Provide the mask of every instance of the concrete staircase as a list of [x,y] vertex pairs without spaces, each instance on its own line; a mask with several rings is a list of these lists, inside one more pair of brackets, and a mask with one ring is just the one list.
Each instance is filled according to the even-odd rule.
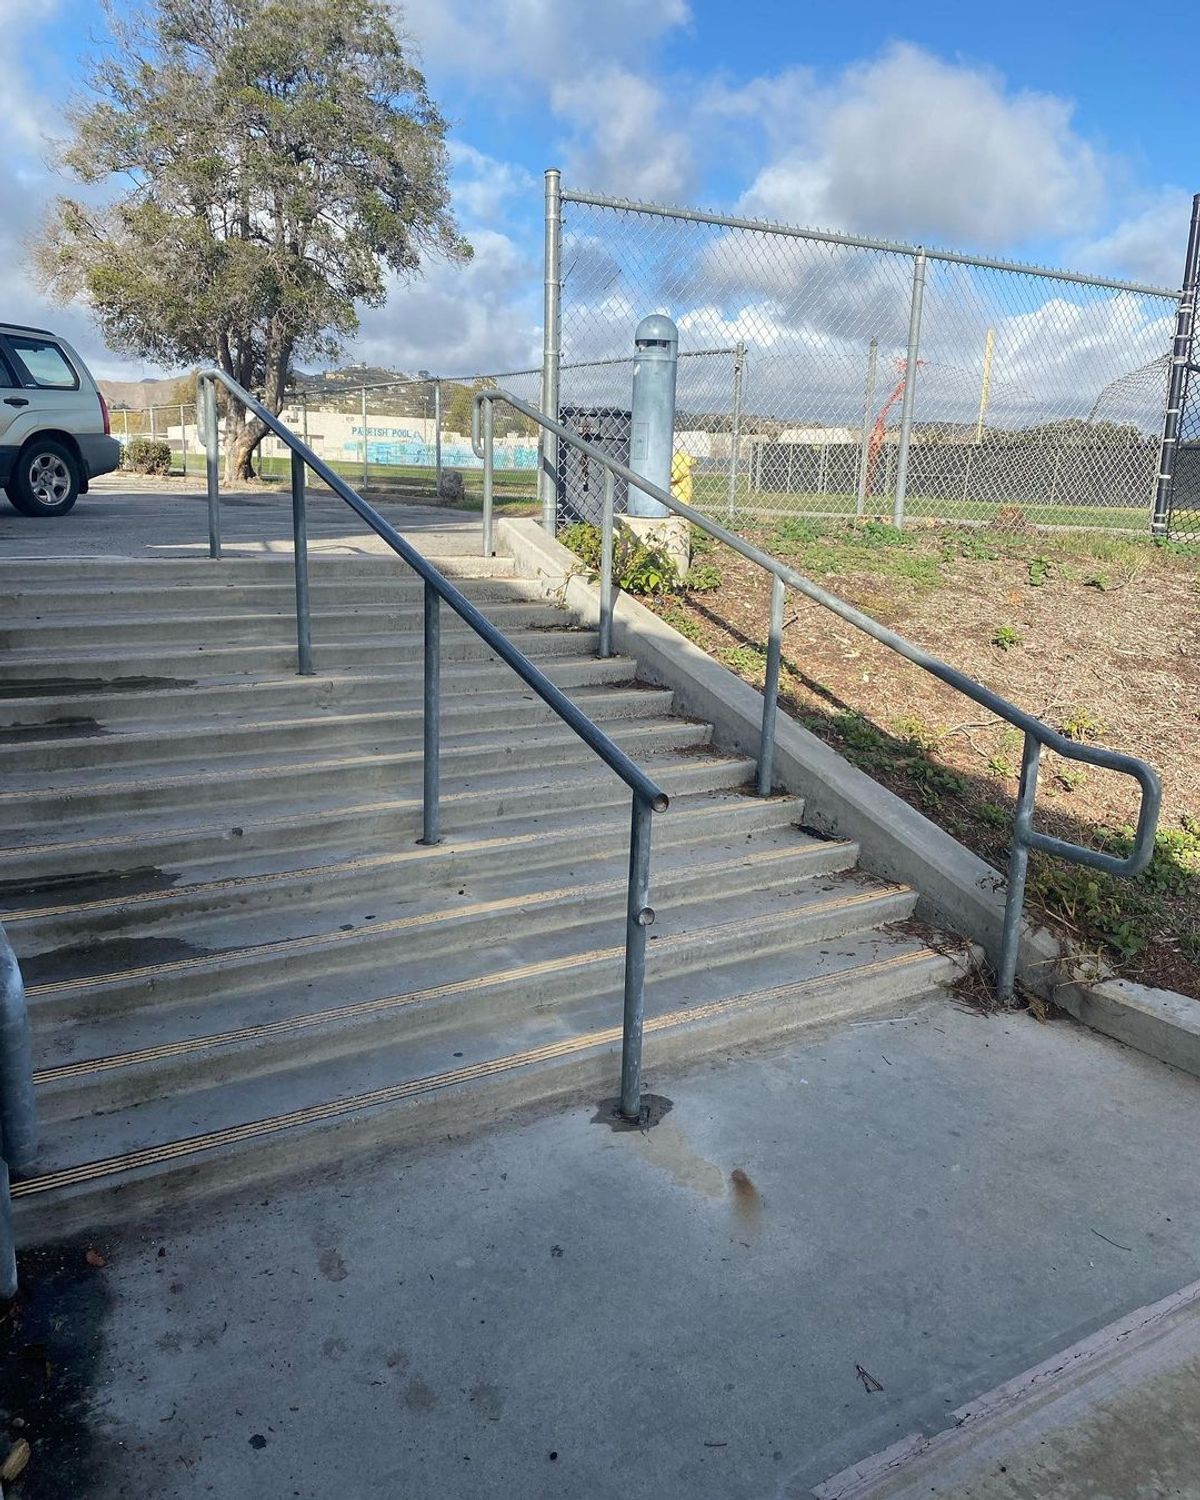
[[[190,1197],[338,1162],[354,1150],[467,1129],[517,1105],[570,1096],[594,1102],[617,1091],[629,813],[628,790],[448,611],[444,612],[443,845],[421,846],[421,591],[395,557],[316,555],[311,567],[316,678],[295,676],[291,558],[40,560],[0,564],[6,607],[0,637],[0,905],[26,980],[33,1025],[43,1146],[35,1172],[14,1186],[18,1231],[26,1239],[110,1223]],[[797,800],[750,796],[751,762],[713,747],[709,726],[673,715],[671,692],[638,684],[633,660],[597,660],[595,638],[514,576],[511,561],[468,556],[463,535],[421,540],[444,571],[669,792],[673,805],[655,820],[645,1059],[653,1089],[655,1067],[932,992],[954,972],[955,959],[895,925],[912,914],[914,891],[863,877],[854,846],[805,834]]]

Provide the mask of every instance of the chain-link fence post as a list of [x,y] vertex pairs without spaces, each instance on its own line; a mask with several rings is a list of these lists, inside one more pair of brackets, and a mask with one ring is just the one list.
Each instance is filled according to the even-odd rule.
[[156,409],[152,404],[149,408],[149,416],[150,436],[152,441],[157,440],[156,414]]
[[369,476],[369,460],[367,422],[367,388],[364,382],[361,394],[362,465],[362,483],[364,487],[367,485]]
[[731,446],[727,512],[730,519],[735,515],[737,507],[737,493],[742,411],[744,391],[744,377],[746,350],[745,343],[739,340],[735,348],[734,359],[731,425]]
[[302,391],[301,399],[302,433],[304,443],[309,446],[308,399],[307,391]]
[[1167,397],[1155,490],[1151,529],[1153,535],[1165,535],[1169,529],[1172,482],[1186,379],[1186,367],[1192,360],[1197,288],[1200,277],[1200,193],[1193,200],[1189,235],[1180,300],[1176,315]]
[[896,476],[893,509],[893,524],[901,528],[904,523],[908,470],[919,357],[922,313],[926,270],[926,256],[923,248],[919,247],[914,262],[908,338],[905,368],[905,381],[896,464]]
[[865,515],[867,492],[870,442],[877,376],[878,352],[878,339],[874,337],[869,341],[862,425],[860,444],[857,481],[856,516]]
[[435,458],[435,495],[440,498],[442,491],[443,462],[442,449],[442,391],[440,379],[434,381],[434,436]]
[[[561,352],[561,330],[560,326],[562,281],[561,248],[562,219],[560,171],[551,168],[545,172],[545,267],[541,411],[555,420],[559,418],[559,371]],[[558,443],[555,434],[543,431],[541,439],[542,461],[539,473],[539,493],[541,501],[543,527],[551,536],[556,532],[558,481]]]
[[187,439],[186,431],[185,408],[184,403],[180,403],[180,430],[182,473],[186,478],[188,466]]

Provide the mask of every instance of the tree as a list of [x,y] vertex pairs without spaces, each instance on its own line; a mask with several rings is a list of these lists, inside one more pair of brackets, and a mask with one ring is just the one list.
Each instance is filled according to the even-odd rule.
[[[471,253],[448,207],[445,124],[395,30],[389,0],[155,0],[132,20],[122,20],[105,0],[115,46],[92,70],[91,97],[73,110],[61,164],[83,185],[128,178],[126,190],[106,205],[60,197],[35,254],[45,286],[60,297],[81,296],[90,304],[112,348],[166,364],[214,363],[279,412],[294,358],[333,359],[358,326],[357,307],[382,305],[390,277],[409,278],[429,253],[465,261]],[[226,478],[248,477],[265,425],[231,402],[227,422]]]

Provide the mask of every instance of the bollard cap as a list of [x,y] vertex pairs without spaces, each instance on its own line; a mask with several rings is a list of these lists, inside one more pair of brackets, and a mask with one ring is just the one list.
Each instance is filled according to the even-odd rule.
[[666,347],[674,351],[678,346],[678,329],[671,317],[661,314],[653,314],[641,319],[635,331],[635,346],[640,350],[644,348]]

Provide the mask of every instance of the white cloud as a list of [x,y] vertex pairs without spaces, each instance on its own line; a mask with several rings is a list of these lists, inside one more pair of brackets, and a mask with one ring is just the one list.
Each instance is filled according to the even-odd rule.
[[452,139],[447,143],[451,166],[451,189],[455,209],[468,220],[490,227],[507,217],[511,210],[520,211],[536,201],[541,187],[531,172],[516,163],[501,161],[462,141]]
[[386,307],[363,311],[361,333],[348,351],[357,359],[410,372],[425,368],[438,373],[455,375],[523,368],[541,363],[539,269],[508,236],[489,229],[470,233],[476,256],[465,267],[433,262],[423,276],[409,283],[392,283]]
[[1103,199],[1104,174],[1101,156],[1073,129],[1071,104],[1054,96],[1011,90],[992,71],[944,61],[915,46],[900,43],[822,86],[813,84],[811,73],[794,71],[709,97],[706,105],[720,118],[766,117],[771,156],[741,200],[743,211],[793,222],[816,222],[894,237],[934,237],[995,247],[1077,232],[1090,225]]
[[531,78],[543,86],[590,71],[600,62],[631,63],[644,60],[649,48],[666,32],[688,24],[691,15],[688,0],[407,0],[402,9],[405,28],[418,45],[428,68],[481,82],[493,98],[505,92],[526,93]]
[[1182,277],[1192,199],[1184,190],[1170,188],[1162,191],[1148,204],[1122,220],[1107,233],[1077,245],[1073,251],[1074,262],[1081,268],[1173,289],[1179,287]]
[[643,77],[613,64],[554,85],[550,98],[555,113],[574,127],[575,135],[567,150],[565,165],[568,181],[586,183],[592,190],[606,191],[627,197],[682,203],[694,189],[694,170],[691,140],[685,130],[672,126],[668,100],[663,90]]

